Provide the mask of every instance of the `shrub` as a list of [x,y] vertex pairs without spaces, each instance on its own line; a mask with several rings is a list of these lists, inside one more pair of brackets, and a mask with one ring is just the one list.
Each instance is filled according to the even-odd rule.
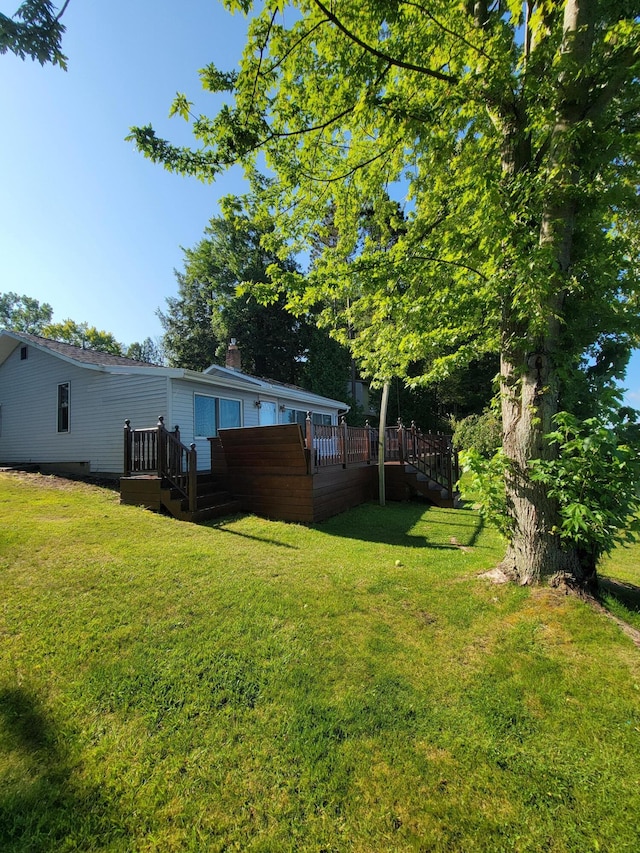
[[567,412],[559,412],[553,420],[557,429],[548,436],[552,444],[557,445],[558,457],[551,460],[534,459],[530,464],[532,479],[546,484],[549,496],[558,500],[560,523],[554,531],[570,545],[591,556],[595,563],[600,556],[611,551],[616,543],[633,540],[634,531],[640,529],[637,513],[640,509],[640,451],[637,440],[637,426],[626,419],[626,413],[622,410],[605,419],[593,417],[582,421]]
[[471,415],[453,423],[453,441],[456,448],[462,451],[475,450],[482,458],[491,459],[501,445],[501,419],[493,409],[487,409],[480,415]]

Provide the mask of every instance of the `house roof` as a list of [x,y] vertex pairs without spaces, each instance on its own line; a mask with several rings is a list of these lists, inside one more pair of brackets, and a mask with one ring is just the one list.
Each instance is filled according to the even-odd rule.
[[124,373],[155,372],[160,375],[172,378],[189,380],[208,385],[219,384],[238,390],[252,391],[257,394],[270,395],[304,404],[310,408],[321,406],[336,408],[347,411],[350,407],[346,403],[321,396],[297,387],[262,378],[251,376],[229,368],[213,365],[203,373],[186,369],[164,367],[75,346],[27,333],[0,329],[0,365],[20,344],[27,343],[39,349],[51,352],[59,358],[81,365],[89,369],[114,373]]
[[[76,362],[92,365],[117,366],[154,367],[148,363],[90,349],[87,349],[28,333],[2,330],[2,336],[8,335],[14,338],[16,345],[10,348],[12,350],[21,342],[26,342],[54,352]],[[0,350],[0,362],[4,360],[3,354]]]

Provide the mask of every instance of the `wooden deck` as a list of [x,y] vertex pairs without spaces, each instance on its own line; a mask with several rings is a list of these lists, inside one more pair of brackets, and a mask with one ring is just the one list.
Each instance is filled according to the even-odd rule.
[[374,498],[376,489],[376,467],[363,461],[348,468],[337,465],[323,467],[312,464],[311,451],[306,448],[300,427],[296,424],[221,430],[219,440],[226,460],[230,489],[245,511],[271,518],[309,523],[320,521]]
[[[163,508],[177,517],[195,521],[237,511],[249,512],[269,518],[302,523],[318,522],[378,497],[377,432],[370,428],[348,429],[345,424],[314,429],[308,418],[306,433],[296,424],[220,430],[220,436],[210,439],[211,457],[209,474],[197,474],[197,486],[193,481],[197,464],[191,458],[191,479],[173,474],[173,482],[167,482],[168,475],[160,463],[156,471],[142,470],[147,464],[135,460],[136,447],[146,448],[148,440],[143,437],[125,438],[131,470],[121,481],[121,501],[158,510]],[[418,494],[442,506],[454,506],[452,451],[444,439],[432,437],[429,444],[416,445],[415,434],[409,442],[401,427],[389,431],[385,456],[392,457],[385,464],[385,487],[388,500],[406,500]],[[162,447],[167,437],[161,431],[153,440],[153,446]]]

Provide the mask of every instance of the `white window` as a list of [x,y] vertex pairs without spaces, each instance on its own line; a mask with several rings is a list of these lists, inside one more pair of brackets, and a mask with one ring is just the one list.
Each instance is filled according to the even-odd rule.
[[233,428],[242,426],[241,407],[241,401],[232,399],[218,398],[218,416],[219,428]]
[[216,436],[219,429],[238,427],[242,425],[241,401],[198,394],[194,394],[194,433],[195,437],[203,438]]
[[299,423],[304,429],[306,422],[307,411],[299,410],[291,408],[285,408],[283,412],[282,423]]
[[313,424],[322,425],[332,425],[332,419],[330,414],[313,412],[312,415],[312,420]]
[[58,433],[64,433],[69,432],[70,426],[70,383],[67,382],[58,384],[57,389],[57,429]]
[[[286,408],[283,410],[282,423],[298,423],[304,428],[306,423],[307,411],[299,410],[291,408]],[[332,418],[330,414],[326,414],[314,412],[312,414],[312,420],[313,424],[322,425],[332,425]]]

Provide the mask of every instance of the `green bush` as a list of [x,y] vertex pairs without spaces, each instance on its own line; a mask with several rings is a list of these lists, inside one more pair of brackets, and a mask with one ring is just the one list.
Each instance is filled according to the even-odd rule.
[[475,450],[482,458],[491,459],[502,443],[502,430],[501,419],[493,409],[487,409],[480,415],[474,414],[457,421],[453,420],[453,441],[456,448],[462,451]]
[[626,419],[625,414],[611,413],[607,419],[593,417],[582,421],[567,412],[559,412],[554,419],[556,430],[548,435],[551,443],[557,445],[558,457],[552,460],[533,460],[530,465],[532,479],[547,485],[549,496],[559,501],[560,523],[555,530],[568,544],[591,556],[595,563],[602,555],[610,552],[616,543],[632,540],[634,531],[640,529],[637,513],[640,509],[640,451],[637,440],[637,426]]

